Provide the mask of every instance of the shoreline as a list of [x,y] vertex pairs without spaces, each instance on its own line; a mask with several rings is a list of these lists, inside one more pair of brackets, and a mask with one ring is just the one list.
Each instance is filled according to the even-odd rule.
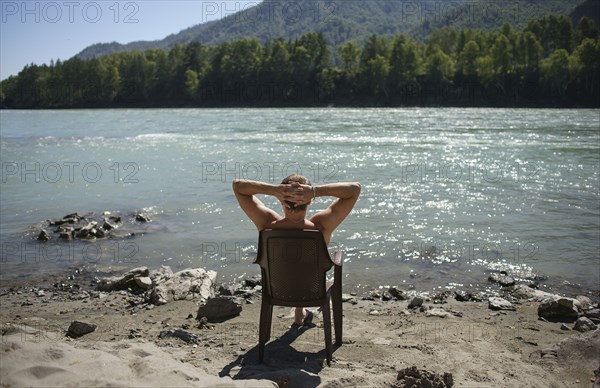
[[[410,274],[411,282],[394,284],[378,282],[363,282],[364,277],[360,279],[358,283],[352,283],[345,279],[343,283],[344,292],[352,292],[365,296],[373,292],[381,292],[391,287],[399,287],[409,291],[411,295],[418,295],[436,298],[436,294],[463,292],[476,294],[480,293],[487,296],[498,296],[502,294],[504,285],[500,282],[492,281],[490,277],[504,274],[513,279],[515,285],[525,285],[542,291],[573,298],[579,295],[584,295],[600,302],[600,287],[592,288],[566,280],[554,279],[543,277],[521,278],[500,270],[493,270],[482,268],[480,276],[474,283],[472,278],[457,279],[444,283],[437,283],[444,277],[439,275],[434,279],[429,275],[423,280],[424,273]],[[59,281],[77,283],[85,282],[90,288],[99,278],[118,275],[143,264],[118,264],[112,265],[76,265],[72,264],[62,267],[57,267],[40,272],[23,274],[0,274],[0,295],[5,290],[12,287],[30,287],[37,288],[42,287],[49,288]],[[250,269],[256,271],[230,272],[222,273],[219,268],[205,268],[218,272],[218,283],[231,284],[245,277],[260,276],[260,270],[258,266],[251,265]],[[430,270],[447,273],[448,269],[434,267]],[[426,283],[426,287],[418,286]]]
[[[414,366],[440,376],[450,372],[456,387],[514,386],[538,386],[542,387],[591,386],[595,370],[600,368],[600,329],[580,333],[571,329],[574,323],[545,320],[538,316],[539,301],[517,298],[505,292],[515,310],[491,310],[488,300],[462,302],[453,297],[439,299],[423,296],[419,308],[409,308],[414,300],[385,300],[384,295],[344,295],[344,341],[342,347],[334,347],[334,360],[330,367],[324,361],[324,348],[320,313],[314,309],[316,325],[300,332],[290,329],[294,312],[288,308],[275,307],[273,314],[273,334],[267,346],[265,364],[257,364],[258,321],[261,293],[244,291],[241,314],[221,322],[203,325],[195,319],[200,300],[179,300],[160,305],[139,302],[140,295],[132,291],[99,292],[88,282],[95,277],[83,273],[77,278],[47,277],[47,282],[59,285],[41,288],[30,283],[0,290],[3,356],[0,378],[2,384],[42,386],[58,381],[65,386],[81,384],[82,374],[91,373],[84,382],[91,386],[121,385],[132,386],[210,386],[218,375],[225,378],[226,387],[245,382],[255,386],[273,381],[283,387],[306,386],[338,387],[355,386],[390,386],[398,383],[398,372]],[[106,357],[112,355],[120,366],[111,376],[99,377],[86,357]],[[95,331],[74,339],[64,335],[72,321],[81,321],[97,326]],[[187,343],[178,338],[161,338],[161,331],[181,328],[197,337],[197,343]],[[82,358],[75,367],[68,365],[66,357],[48,357],[44,354],[79,354]],[[149,377],[158,375],[164,378],[151,383]],[[590,302],[598,307],[598,297]],[[159,364],[152,360],[160,356]]]

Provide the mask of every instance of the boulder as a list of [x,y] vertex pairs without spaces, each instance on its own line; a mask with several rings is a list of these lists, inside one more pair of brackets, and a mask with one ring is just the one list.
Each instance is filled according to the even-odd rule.
[[490,309],[495,310],[515,310],[516,308],[510,302],[505,299],[498,297],[490,297],[488,300],[488,305]]
[[420,387],[443,388],[448,388],[452,387],[454,383],[452,373],[445,373],[441,375],[425,370],[418,370],[416,366],[411,367],[405,368],[399,371],[397,377],[397,381],[392,384],[392,387],[398,388],[403,387]]
[[410,298],[409,297],[406,293],[406,292],[396,287],[390,287],[388,290],[389,293],[395,298],[399,300],[407,300]]
[[131,270],[121,276],[112,277],[101,279],[97,286],[97,291],[103,291],[107,292],[131,289],[140,289],[137,282],[136,283],[136,278],[142,277],[146,277],[149,275],[149,271],[147,267],[139,267]]
[[586,296],[580,295],[575,297],[575,299],[579,301],[583,310],[588,310],[592,308],[593,308],[593,303],[590,298],[589,298]]
[[199,337],[192,333],[186,330],[179,328],[175,329],[162,330],[159,334],[159,338],[163,339],[164,338],[178,338],[189,344],[198,344],[200,341]]
[[220,322],[236,316],[240,314],[242,310],[242,305],[238,299],[230,297],[219,296],[208,300],[205,304],[201,306],[198,310],[196,319],[200,320],[204,317],[210,322]]
[[153,285],[152,281],[150,277],[145,276],[143,277],[138,277],[134,278],[137,286],[144,290],[149,290],[152,286]]
[[153,279],[155,286],[152,290],[151,299],[152,303],[156,305],[161,305],[170,301],[183,300],[194,300],[198,299],[202,302],[214,297],[215,293],[217,272],[211,270],[209,271],[200,268],[188,269],[177,272],[169,276],[170,268],[160,273],[156,274]]
[[423,298],[416,296],[412,297],[411,297],[408,304],[408,308],[415,308],[420,307],[423,303],[424,302]]
[[140,213],[134,215],[135,220],[142,223],[147,223],[152,221],[152,219],[147,215]]
[[260,275],[256,275],[245,279],[244,282],[244,286],[246,287],[253,288],[257,286],[262,284],[262,278]]
[[520,284],[521,285],[516,285],[508,290],[511,296],[517,299],[520,299],[533,301],[540,302],[545,299],[549,297],[554,297],[554,294],[531,288],[526,285]]
[[426,316],[429,317],[449,318],[453,318],[453,314],[447,311],[442,308],[432,308],[426,312]]
[[508,286],[512,286],[516,283],[515,282],[514,278],[511,277],[504,273],[492,273],[488,278],[489,281],[496,283],[504,287]]
[[573,330],[579,331],[581,332],[585,332],[597,329],[597,325],[592,322],[589,318],[585,317],[582,317],[578,318],[574,325]]
[[455,300],[463,302],[470,301],[472,298],[472,294],[469,292],[460,290],[456,290],[454,294],[455,294]]
[[76,228],[75,231],[75,236],[78,238],[87,238],[91,236],[94,236],[95,232],[96,232],[95,229],[98,223],[95,221],[91,221],[85,226],[80,228]]
[[46,242],[52,239],[50,235],[47,231],[42,229],[39,234],[37,238],[38,241]]
[[556,296],[544,298],[538,307],[538,316],[551,321],[562,321],[571,322],[576,320],[582,311],[580,302],[578,300],[571,298]]
[[66,335],[73,338],[77,338],[92,332],[96,329],[97,325],[89,324],[84,322],[76,321],[72,321],[67,331]]

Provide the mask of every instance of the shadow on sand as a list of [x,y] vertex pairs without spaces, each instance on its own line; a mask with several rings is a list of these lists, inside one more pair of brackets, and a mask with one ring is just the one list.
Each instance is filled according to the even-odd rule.
[[[264,363],[258,363],[258,344],[224,367],[218,375],[222,376],[230,376],[235,380],[258,379],[266,379],[274,381],[281,387],[287,387],[291,388],[298,387],[316,387],[322,382],[318,374],[326,364],[326,356],[323,337],[320,336],[321,341],[315,345],[315,349],[322,349],[316,353],[299,351],[290,345],[301,336],[321,330],[313,324],[301,328],[291,327],[280,337],[267,343],[265,349]],[[334,353],[338,346],[333,345]]]

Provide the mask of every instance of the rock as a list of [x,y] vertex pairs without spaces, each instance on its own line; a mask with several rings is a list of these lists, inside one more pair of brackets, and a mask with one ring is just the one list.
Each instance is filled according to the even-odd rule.
[[61,239],[69,241],[73,239],[74,238],[73,234],[73,230],[69,230],[71,231],[61,231],[59,235],[59,236]]
[[219,295],[226,296],[231,296],[235,295],[238,290],[238,288],[233,285],[229,284],[221,284],[218,291]]
[[165,338],[178,338],[189,344],[198,344],[200,341],[199,337],[192,333],[183,329],[180,328],[176,329],[170,329],[161,331],[158,337],[162,339]]
[[575,299],[579,301],[581,305],[582,310],[588,310],[592,308],[593,308],[593,303],[590,298],[587,297],[582,295],[580,295],[575,297]]
[[389,301],[393,299],[393,297],[388,291],[384,291],[381,296],[381,299],[384,301]]
[[544,299],[538,307],[538,316],[547,320],[564,321],[570,322],[574,321],[578,318],[581,311],[581,305],[578,300],[570,298],[557,296],[553,296]]
[[600,309],[598,308],[591,308],[593,309],[586,310],[583,312],[584,316],[585,316],[591,319],[600,319]]
[[183,270],[170,275],[171,270],[167,267],[163,267],[158,273],[154,274],[152,278],[155,286],[152,290],[150,299],[154,305],[161,305],[173,300],[199,300],[203,302],[215,296],[216,278],[218,274],[214,271],[207,271],[201,268],[189,269]]
[[344,302],[349,302],[353,300],[354,300],[354,296],[353,296],[349,294],[345,294],[343,293],[341,297],[343,303]]
[[74,224],[84,219],[85,218],[77,213],[73,213],[65,216],[60,220],[56,220],[52,221],[49,222],[50,225],[62,225],[66,223],[70,224]]
[[117,228],[117,225],[113,224],[106,220],[105,220],[102,226],[102,229],[107,230],[112,230]]
[[445,373],[441,375],[424,370],[418,370],[416,366],[412,366],[399,371],[397,377],[397,381],[391,386],[397,388],[406,387],[449,388],[454,385],[452,373]]
[[562,323],[560,327],[561,330],[568,331],[572,330],[569,326],[564,323]]
[[242,304],[235,298],[220,296],[208,300],[205,304],[198,309],[197,315],[196,319],[200,320],[203,316],[210,322],[220,322],[236,316],[240,314],[242,310]]
[[455,291],[455,299],[458,301],[465,302],[471,300],[472,296],[471,293],[464,291],[460,290],[456,290],[458,291]]
[[589,318],[585,317],[581,317],[576,320],[573,330],[579,331],[581,332],[585,332],[597,329],[597,325],[592,322]]
[[396,287],[390,287],[388,290],[389,293],[395,298],[399,300],[407,300],[410,298],[409,297],[406,293],[406,292]]
[[120,216],[109,216],[108,220],[112,223],[117,224],[122,222],[122,220]]
[[125,290],[129,288],[134,289],[140,289],[135,279],[141,277],[146,277],[149,275],[149,271],[147,267],[139,267],[133,269],[121,276],[112,277],[101,279],[97,286],[97,291],[103,291],[107,292]]
[[490,297],[488,300],[488,305],[490,309],[495,310],[516,310],[516,308],[510,302],[505,299],[498,297]]
[[497,283],[502,286],[504,287],[509,286],[513,286],[515,283],[515,279],[509,276],[504,273],[492,273],[488,278],[489,281]]
[[540,302],[544,299],[555,296],[554,294],[531,288],[526,285],[516,285],[508,290],[511,296],[517,299],[523,299],[533,301]]
[[426,316],[429,317],[449,318],[453,317],[453,314],[441,308],[432,308],[426,312]]
[[149,277],[143,276],[145,277],[136,277],[134,278],[137,285],[138,286],[142,289],[145,290],[149,290],[152,286],[153,284],[151,278]]
[[420,307],[423,303],[424,302],[423,298],[416,296],[410,298],[408,306],[409,309],[414,308]]
[[600,329],[595,330],[582,333],[576,333],[562,340],[549,349],[542,350],[540,354],[542,358],[553,357],[557,360],[562,368],[574,367],[575,368],[592,370],[597,367],[600,362],[600,352],[597,350],[600,349]]
[[134,217],[136,221],[143,223],[147,223],[152,221],[152,219],[148,216],[144,214],[140,213],[134,215]]
[[37,238],[38,241],[46,242],[52,239],[50,235],[47,231],[42,229],[39,234]]
[[244,281],[244,285],[247,287],[253,288],[259,285],[262,285],[262,279],[260,275],[256,275],[249,278],[246,278]]
[[600,364],[597,369],[594,372],[595,380],[592,388],[600,388]]
[[93,231],[97,225],[97,221],[91,221],[85,226],[80,228],[76,228],[74,232],[75,236],[78,238],[87,238],[94,235]]
[[86,323],[78,321],[72,321],[67,331],[66,335],[73,338],[77,338],[92,332],[96,330],[96,325]]

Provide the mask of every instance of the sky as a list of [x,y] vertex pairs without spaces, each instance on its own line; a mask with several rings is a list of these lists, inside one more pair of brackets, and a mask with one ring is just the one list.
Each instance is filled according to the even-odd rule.
[[65,60],[72,57],[90,45],[97,43],[108,43],[113,41],[124,43],[140,40],[158,40],[197,24],[218,19],[259,4],[262,0],[221,0],[215,1],[193,0],[138,0],[134,1],[100,0],[91,1],[65,0],[46,1],[18,0],[14,1],[0,0],[0,81],[17,74],[28,64],[49,64],[51,60]]

